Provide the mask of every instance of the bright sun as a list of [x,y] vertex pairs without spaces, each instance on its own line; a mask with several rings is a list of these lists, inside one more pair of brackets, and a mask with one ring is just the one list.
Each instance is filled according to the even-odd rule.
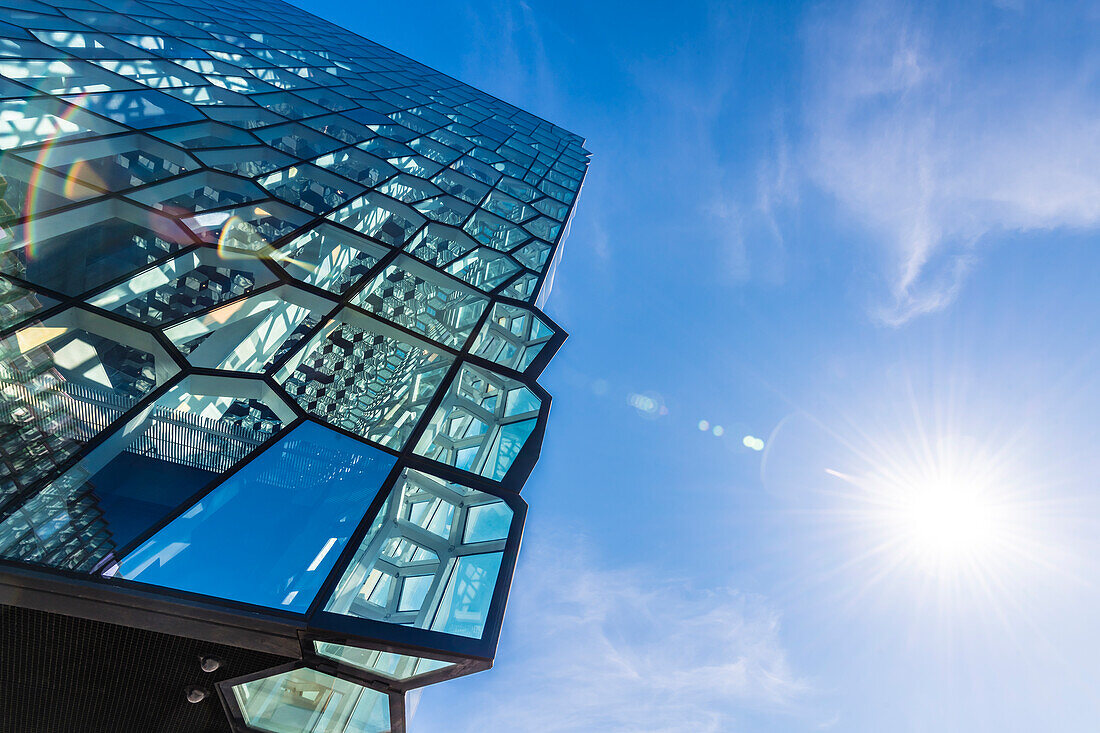
[[896,519],[906,551],[928,568],[939,569],[953,564],[974,562],[995,549],[1002,540],[1003,527],[999,526],[1001,512],[997,502],[979,487],[967,486],[949,480],[931,482],[913,487],[899,496]]
[[981,450],[973,441],[936,440],[931,451],[895,451],[860,474],[827,471],[850,486],[842,493],[847,510],[841,511],[865,530],[862,534],[870,543],[862,557],[877,565],[871,577],[885,577],[906,569],[941,582],[952,583],[972,581],[979,583],[1007,573],[1020,558],[1019,531],[1025,513],[1003,457]]

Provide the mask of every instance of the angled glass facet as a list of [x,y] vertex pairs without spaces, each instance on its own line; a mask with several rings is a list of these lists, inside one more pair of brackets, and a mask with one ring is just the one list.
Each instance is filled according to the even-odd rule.
[[300,668],[269,677],[234,685],[232,693],[249,729],[273,733],[388,733],[390,729],[389,699],[387,695],[367,687],[307,668]]
[[[394,464],[395,457],[312,422],[304,422],[269,447],[129,554],[108,572],[113,576],[254,604],[301,612],[308,607],[331,567]],[[247,534],[237,531],[248,526]]]
[[507,539],[511,530],[513,511],[501,498],[406,468],[381,509],[326,606],[326,611],[480,639],[486,626]]
[[352,298],[351,303],[390,321],[407,328],[448,347],[460,348],[465,344],[489,302],[485,296],[457,281],[451,279],[411,258],[401,257],[380,273]]
[[516,380],[467,364],[462,367],[415,447],[416,454],[499,481],[504,478],[535,427],[541,408],[541,401],[531,390]]
[[345,311],[329,323],[281,369],[277,377],[289,395],[309,414],[387,447],[399,449],[404,446],[453,361],[452,357],[379,322]]
[[320,656],[387,679],[405,681],[454,666],[454,663],[423,657],[419,657],[329,642],[314,641],[314,650]]

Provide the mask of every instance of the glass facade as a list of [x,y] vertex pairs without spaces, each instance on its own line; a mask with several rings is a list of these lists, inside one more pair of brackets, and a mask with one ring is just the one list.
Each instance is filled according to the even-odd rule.
[[566,336],[541,310],[589,160],[581,137],[277,0],[15,0],[0,0],[0,572],[16,565],[121,592],[135,590],[255,619],[272,619],[301,628],[301,663],[218,688],[232,726],[243,731],[402,731],[404,690],[491,666],[526,510],[519,493],[537,458],[551,399],[535,380]]

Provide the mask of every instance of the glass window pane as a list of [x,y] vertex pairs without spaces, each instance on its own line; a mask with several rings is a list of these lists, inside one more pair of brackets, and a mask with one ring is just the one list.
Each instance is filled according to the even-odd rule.
[[486,621],[503,553],[488,553],[481,555],[473,555],[458,558],[447,585],[446,592],[431,626],[432,630],[467,637],[480,637]]
[[539,398],[518,381],[466,364],[448,388],[448,393],[414,449],[417,454],[499,481],[503,479],[534,428],[541,406]]
[[314,641],[314,648],[319,655],[386,678],[403,681],[418,676],[453,666],[453,663],[427,658],[410,656],[371,649],[361,648],[328,642]]
[[483,635],[507,539],[512,527],[513,511],[502,498],[406,468],[384,504],[325,608],[331,612],[476,638]]
[[307,668],[300,668],[269,677],[232,686],[232,691],[246,723],[252,729],[274,733],[386,733],[390,730],[389,699],[384,693]]
[[121,561],[115,574],[123,578],[265,606],[304,612],[395,462],[395,457],[312,422],[305,422],[254,459]]
[[465,344],[489,302],[484,296],[411,258],[402,256],[380,273],[357,294],[351,302],[392,322],[417,332],[434,341],[450,347],[460,348]]
[[453,359],[379,322],[346,311],[325,327],[277,376],[289,394],[310,414],[390,448],[402,448],[443,379]]
[[466,523],[463,539],[464,543],[474,543],[506,539],[510,527],[512,516],[512,510],[503,502],[492,503],[470,507],[467,514]]

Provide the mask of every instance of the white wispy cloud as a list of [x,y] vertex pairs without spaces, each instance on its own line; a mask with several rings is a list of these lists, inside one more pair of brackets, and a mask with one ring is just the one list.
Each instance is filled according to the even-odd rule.
[[[520,733],[706,733],[736,730],[738,715],[746,711],[784,711],[797,704],[810,688],[791,669],[779,637],[779,618],[762,599],[724,588],[703,590],[638,569],[613,569],[599,565],[576,539],[561,537],[561,542],[543,543],[529,551],[512,593],[506,636],[492,683],[477,687],[479,697],[464,703],[462,730]],[[425,696],[416,724],[428,731],[436,718],[429,705],[448,705],[446,700]]]
[[876,313],[886,323],[897,324],[950,303],[978,255],[976,245],[1000,233],[1100,226],[1100,59],[1093,44],[1073,44],[1069,35],[1095,21],[1086,9],[1043,4],[957,9],[895,3],[868,2],[829,8],[827,14],[814,16],[806,28],[805,170],[811,180],[827,192],[886,248],[890,295]]

